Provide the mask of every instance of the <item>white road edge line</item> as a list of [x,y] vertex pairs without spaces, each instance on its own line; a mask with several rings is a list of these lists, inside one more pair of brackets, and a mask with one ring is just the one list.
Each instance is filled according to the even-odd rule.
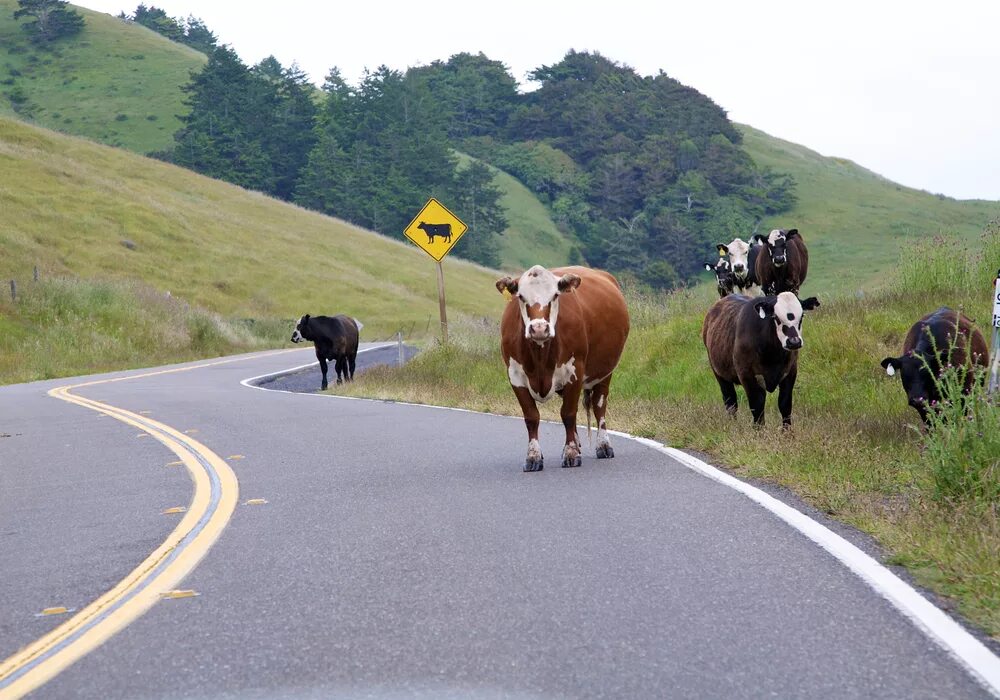
[[[882,564],[853,544],[814,519],[768,494],[691,455],[653,440],[610,429],[609,434],[632,440],[666,455],[693,471],[739,492],[769,511],[828,552],[890,603],[928,637],[948,653],[975,679],[995,697],[1000,698],[1000,658],[996,655],[957,622]],[[345,400],[387,403],[383,400],[313,393],[308,394],[255,386],[251,382],[271,377],[282,376],[319,363],[311,364],[242,380],[241,385],[264,391]],[[457,408],[396,401],[392,404],[468,413],[520,420],[516,417]],[[388,344],[359,351],[373,350],[393,345]]]

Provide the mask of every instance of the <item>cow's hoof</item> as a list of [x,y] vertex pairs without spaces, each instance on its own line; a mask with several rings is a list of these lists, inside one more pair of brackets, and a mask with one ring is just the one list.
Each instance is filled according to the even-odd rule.
[[534,459],[528,458],[530,459],[526,459],[523,469],[524,472],[535,472],[543,470],[543,458]]
[[613,448],[609,445],[603,445],[597,447],[596,452],[596,457],[599,459],[614,458],[614,453]]
[[328,385],[325,381],[321,386],[321,390],[326,390],[328,387]]
[[580,467],[582,464],[582,459],[580,455],[576,455],[575,457],[566,457],[563,459],[562,466],[564,468]]

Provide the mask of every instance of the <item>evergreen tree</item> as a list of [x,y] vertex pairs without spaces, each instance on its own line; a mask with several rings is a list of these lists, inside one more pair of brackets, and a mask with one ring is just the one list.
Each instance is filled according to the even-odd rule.
[[220,178],[244,187],[265,192],[273,192],[277,178],[260,136],[266,130],[275,102],[274,93],[265,82],[255,77],[229,46],[215,49],[203,70],[193,76],[191,83],[184,88],[187,95],[186,103],[190,108],[189,113],[182,117],[183,126],[175,135],[176,144],[169,158],[174,162],[212,177]]
[[453,250],[456,254],[489,267],[497,268],[501,266],[499,237],[508,224],[500,200],[503,194],[494,184],[494,176],[489,167],[478,161],[472,161],[469,165],[456,171],[453,192],[449,200],[450,207],[470,227]]
[[22,23],[22,29],[29,34],[31,41],[37,44],[47,44],[57,39],[72,36],[81,32],[85,24],[83,17],[69,6],[64,0],[19,0],[17,9],[14,13],[14,18],[30,17],[30,21]]

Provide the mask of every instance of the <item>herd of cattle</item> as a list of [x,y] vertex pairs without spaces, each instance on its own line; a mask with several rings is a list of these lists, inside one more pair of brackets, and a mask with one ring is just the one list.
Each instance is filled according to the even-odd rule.
[[[536,264],[516,279],[504,277],[495,282],[497,289],[509,299],[501,318],[501,352],[511,387],[521,407],[529,438],[524,471],[540,471],[544,464],[538,437],[540,416],[537,404],[561,396],[561,415],[565,430],[562,467],[577,467],[582,463],[576,413],[582,396],[589,432],[591,410],[597,423],[596,458],[613,458],[605,417],[612,375],[621,357],[630,328],[629,312],[618,281],[608,272],[575,266],[549,270]],[[736,385],[743,387],[755,425],[763,425],[766,394],[778,390],[778,405],[784,429],[791,425],[792,395],[797,375],[804,314],[821,305],[815,297],[800,299],[798,294],[808,272],[808,250],[797,228],[718,245],[719,260],[704,265],[716,275],[719,297],[706,314],[701,332],[710,367],[718,382],[726,411],[734,417],[737,411]],[[882,365],[890,376],[900,371],[909,402],[926,422],[929,408],[940,397],[936,378],[942,366],[989,366],[989,354],[984,337],[965,316],[943,306],[914,323],[905,338],[902,355],[883,359]],[[323,375],[322,388],[327,388],[327,360],[334,360],[338,382],[353,379],[360,323],[350,317],[304,317],[298,321],[291,341],[313,340]],[[970,391],[975,373],[967,372],[965,390]]]

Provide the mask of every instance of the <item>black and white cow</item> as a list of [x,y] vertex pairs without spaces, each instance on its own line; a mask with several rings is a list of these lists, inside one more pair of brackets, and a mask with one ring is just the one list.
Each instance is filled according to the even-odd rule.
[[744,242],[741,238],[736,238],[728,244],[717,244],[717,249],[720,256],[727,257],[733,275],[734,291],[747,296],[757,296],[762,293],[756,272],[756,262],[763,245],[752,239],[750,243]]
[[307,341],[314,342],[316,355],[322,372],[322,380],[321,389],[325,390],[328,386],[327,374],[328,370],[327,360],[334,360],[337,377],[336,384],[353,380],[359,341],[359,332],[363,326],[358,320],[341,314],[333,317],[321,316],[312,317],[307,314],[299,319],[291,337],[291,342],[296,343]]
[[428,244],[434,243],[434,236],[441,236],[445,242],[451,242],[452,234],[450,223],[438,224],[428,224],[422,221],[416,226],[425,232],[428,237]]
[[725,257],[720,257],[716,263],[705,262],[704,267],[706,270],[714,273],[717,281],[717,290],[721,298],[733,293],[734,289],[735,279],[729,262]]

